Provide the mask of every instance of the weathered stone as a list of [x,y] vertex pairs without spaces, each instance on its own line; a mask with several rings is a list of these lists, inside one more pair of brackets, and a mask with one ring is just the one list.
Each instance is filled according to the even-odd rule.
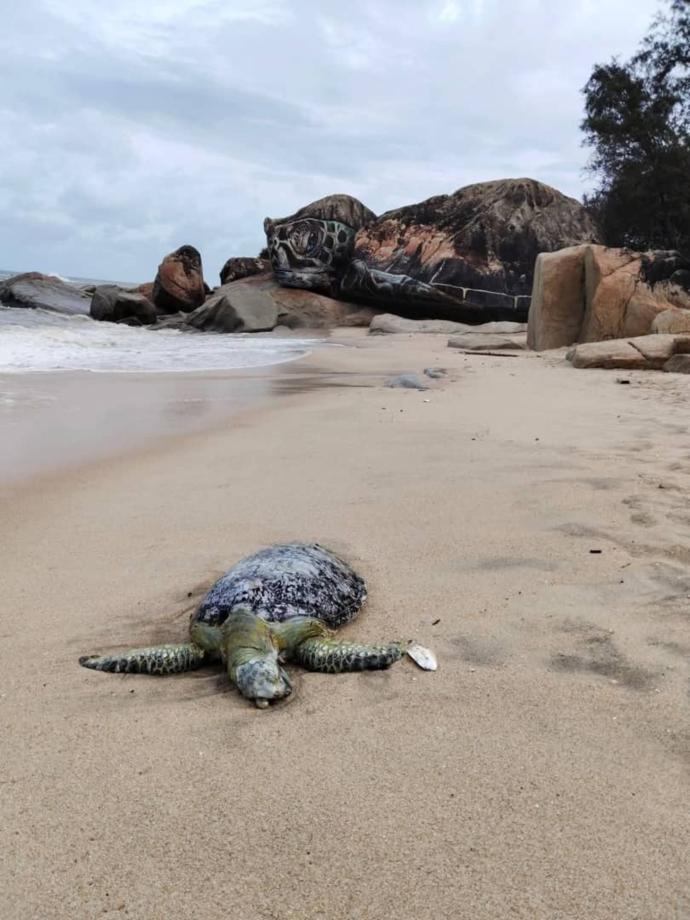
[[657,334],[630,338],[609,340],[590,343],[579,344],[571,349],[566,356],[576,368],[635,369],[661,369],[674,354],[686,353],[690,352],[690,335],[672,335]]
[[39,308],[66,314],[74,314],[89,315],[90,295],[75,285],[69,284],[54,276],[43,275],[35,271],[10,277],[0,284],[0,302],[12,307]]
[[154,304],[142,294],[129,292],[122,289],[115,285],[104,285],[96,287],[90,304],[90,314],[93,319],[114,322],[126,322],[130,324],[134,322],[143,325],[149,325],[155,323],[158,315]]
[[369,330],[369,334],[393,334],[408,333],[443,334],[447,335],[465,332],[471,333],[510,334],[525,332],[527,328],[526,324],[510,322],[491,322],[477,325],[473,325],[446,320],[413,320],[391,314],[381,314],[373,317]]
[[475,333],[464,333],[451,336],[448,341],[449,347],[472,351],[525,350],[527,346],[526,333],[512,336]]
[[374,214],[358,200],[346,195],[332,195],[309,204],[289,217],[276,219],[266,218],[264,224],[271,264],[276,278],[282,286],[318,291],[324,295],[337,296],[339,291],[339,280],[351,259],[356,231],[375,218]]
[[600,246],[589,246],[585,255],[585,283],[586,305],[585,314],[579,338],[580,342],[591,342],[624,337],[634,337],[650,333],[655,316],[670,307],[662,289],[653,291],[642,279],[643,254],[623,249],[611,249]]
[[135,293],[140,293],[153,303],[153,294],[154,282],[148,282],[139,285],[130,292]]
[[581,245],[547,253],[541,253],[537,256],[528,322],[528,347],[538,351],[563,347],[578,341],[585,313],[585,254],[588,247]]
[[360,201],[352,196],[345,194],[333,194],[317,200],[301,208],[289,217],[272,219],[272,223],[278,225],[304,219],[315,219],[323,221],[334,221],[344,224],[356,231],[376,220],[376,214]]
[[377,219],[361,203],[346,196],[333,196],[305,207],[289,218],[264,221],[271,261],[277,280],[285,286],[307,288],[381,307],[388,306],[415,318],[437,318],[476,323],[482,318],[507,319],[526,317],[530,297],[534,260],[537,253],[596,239],[596,230],[588,213],[580,203],[530,178],[482,183],[387,213]]
[[657,314],[652,323],[652,332],[657,333],[667,333],[671,334],[690,333],[690,311],[681,310],[673,308],[664,311]]
[[220,276],[221,286],[254,275],[269,272],[271,267],[269,261],[261,258],[241,257],[231,257],[226,262],[220,272]]
[[677,373],[690,374],[690,354],[675,354],[663,365],[663,370],[668,372]]
[[278,322],[278,311],[275,303],[269,295],[259,289],[236,282],[221,287],[201,306],[188,315],[187,323],[197,329],[225,332],[259,332],[272,330]]
[[341,301],[307,290],[281,287],[270,273],[243,278],[241,281],[231,283],[231,288],[242,286],[260,291],[274,303],[278,314],[278,323],[293,329],[304,328],[330,328],[338,326],[368,326],[374,314],[373,310],[359,305]]
[[187,313],[203,303],[207,294],[207,289],[204,283],[201,258],[199,252],[192,246],[184,245],[164,258],[159,266],[152,292],[153,302],[161,313],[171,313],[181,310]]
[[396,303],[396,311],[450,319],[476,321],[477,317],[507,319],[525,314],[531,292],[535,258],[539,253],[593,240],[597,231],[582,204],[531,178],[479,183],[446,195],[386,213],[357,233],[351,264],[341,281],[341,290],[350,297],[377,303]]

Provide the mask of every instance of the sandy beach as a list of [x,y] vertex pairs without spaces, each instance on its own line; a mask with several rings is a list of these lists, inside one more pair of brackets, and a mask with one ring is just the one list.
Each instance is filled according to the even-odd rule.
[[[557,353],[470,357],[446,347],[446,337],[411,335],[372,337],[351,330],[338,335],[348,348],[325,348],[262,375],[261,398],[211,414],[194,430],[155,430],[156,437],[113,455],[7,484],[2,493],[2,756],[0,760],[3,917],[268,920],[425,919],[665,920],[690,917],[690,670],[690,545],[688,407],[690,378],[672,374],[575,371]],[[94,673],[76,665],[80,654],[185,638],[188,615],[213,581],[237,559],[269,543],[314,539],[346,557],[368,581],[369,603],[345,633],[364,641],[414,637],[437,652],[440,670],[426,674],[405,660],[386,672],[335,676],[293,671],[297,691],[288,703],[259,712],[233,690],[219,668],[163,679]],[[423,392],[383,387],[387,374],[447,367],[448,374]],[[70,430],[47,422],[39,450],[61,453]]]

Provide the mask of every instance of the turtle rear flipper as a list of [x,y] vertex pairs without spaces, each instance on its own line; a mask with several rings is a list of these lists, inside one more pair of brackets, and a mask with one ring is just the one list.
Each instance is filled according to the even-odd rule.
[[331,673],[340,673],[367,670],[385,669],[402,658],[404,651],[402,643],[395,642],[384,645],[366,645],[324,637],[304,639],[294,651],[294,659],[308,670]]
[[79,664],[86,668],[116,673],[141,673],[159,676],[181,673],[198,668],[206,661],[205,650],[191,643],[182,643],[133,649],[116,654],[102,656],[90,655],[79,657]]

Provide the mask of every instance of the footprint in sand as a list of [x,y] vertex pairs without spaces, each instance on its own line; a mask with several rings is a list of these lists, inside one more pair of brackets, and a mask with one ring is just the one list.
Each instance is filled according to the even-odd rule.
[[652,670],[632,662],[623,655],[614,643],[611,632],[589,623],[575,623],[567,621],[561,625],[561,630],[577,637],[574,651],[557,653],[551,657],[550,664],[551,670],[567,673],[589,673],[608,678],[611,682],[633,690],[644,691],[654,689],[662,672]]

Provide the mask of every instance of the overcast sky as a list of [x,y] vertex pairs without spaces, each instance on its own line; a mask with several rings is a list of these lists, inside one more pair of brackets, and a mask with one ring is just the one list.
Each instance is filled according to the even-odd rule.
[[0,268],[135,281],[152,279],[161,256],[185,242],[200,248],[208,281],[215,285],[220,266],[229,255],[255,255],[263,245],[262,218],[286,215],[315,198],[334,192],[352,193],[377,212],[493,178],[531,176],[579,198],[589,182],[582,172],[589,153],[581,146],[582,88],[595,62],[632,53],[659,5],[651,0],[349,0],[15,0],[0,33]]

